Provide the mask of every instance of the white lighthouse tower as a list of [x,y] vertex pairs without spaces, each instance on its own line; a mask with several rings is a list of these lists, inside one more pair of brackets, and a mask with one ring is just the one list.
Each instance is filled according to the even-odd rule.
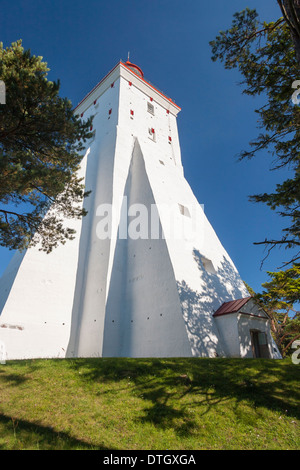
[[180,108],[169,98],[146,80],[141,69],[132,63],[120,61],[88,94],[74,110],[83,120],[93,115],[93,138],[88,143],[81,167],[86,187],[91,193],[83,203],[89,214],[81,220],[72,222],[76,232],[75,239],[47,254],[34,247],[15,255],[0,283],[0,341],[8,359],[64,357],[187,357],[191,356],[260,357],[280,357],[271,337],[268,316],[253,303],[232,261],[220,242],[184,176],[176,121]]

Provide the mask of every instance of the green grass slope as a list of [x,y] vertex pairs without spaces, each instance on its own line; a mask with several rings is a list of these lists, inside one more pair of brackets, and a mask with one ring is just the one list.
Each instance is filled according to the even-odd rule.
[[79,449],[128,450],[221,450],[227,449],[252,450],[299,449],[299,387],[300,365],[294,365],[289,358],[283,361],[261,360],[188,358],[156,359],[69,359],[10,361],[0,366],[0,450],[12,449],[71,450]]

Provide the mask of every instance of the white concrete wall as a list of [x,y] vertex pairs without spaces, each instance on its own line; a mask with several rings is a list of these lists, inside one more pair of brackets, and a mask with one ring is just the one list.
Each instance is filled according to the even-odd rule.
[[238,331],[240,346],[240,356],[247,358],[252,358],[253,354],[251,338],[251,330],[257,330],[266,334],[267,338],[268,348],[270,358],[275,359],[280,359],[281,356],[271,334],[269,320],[262,316],[256,317],[249,317],[249,315],[239,314],[238,317]]
[[219,333],[222,338],[224,343],[224,347],[225,357],[241,357],[241,349],[240,340],[244,339],[239,337],[238,325],[238,321],[237,314],[233,313],[226,315],[220,316],[215,318],[215,320]]
[[84,114],[85,119],[94,114],[93,126],[96,132],[91,148],[88,162],[86,180],[86,187],[93,191],[86,201],[86,207],[89,213],[84,219],[80,242],[78,266],[72,316],[72,325],[67,355],[88,357],[101,356],[102,352],[103,331],[105,315],[108,265],[110,257],[110,239],[99,239],[97,232],[97,225],[99,221],[99,207],[104,204],[111,205],[113,196],[114,160],[116,146],[119,103],[119,79],[115,80],[113,88],[109,85],[104,93],[98,97],[96,105],[92,104],[90,108]]
[[[129,238],[117,240],[106,311],[103,351],[103,356],[123,356],[138,357],[157,356],[161,357],[178,356],[190,356],[191,352],[183,319],[174,275],[165,240],[161,239],[154,240],[140,238],[136,240]],[[143,204],[148,210],[154,202],[153,196],[145,169],[143,156],[137,142],[133,154],[125,189],[125,194],[129,208],[136,204]],[[129,216],[129,226],[134,219]]]
[[267,319],[268,319],[268,317],[265,311],[252,299],[250,299],[240,310],[241,313],[246,313]]

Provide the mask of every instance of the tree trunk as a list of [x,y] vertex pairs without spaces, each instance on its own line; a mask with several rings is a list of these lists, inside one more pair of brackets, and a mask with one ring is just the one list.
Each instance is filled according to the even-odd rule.
[[291,31],[291,35],[294,43],[296,56],[299,65],[300,67],[300,0],[277,0],[283,15]]

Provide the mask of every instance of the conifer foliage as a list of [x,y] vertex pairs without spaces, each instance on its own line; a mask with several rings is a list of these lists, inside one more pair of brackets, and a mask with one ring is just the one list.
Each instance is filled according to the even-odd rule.
[[260,22],[256,10],[246,9],[234,15],[232,26],[229,30],[221,32],[211,44],[214,61],[221,60],[227,69],[238,68],[244,78],[241,82],[243,93],[253,96],[263,95],[266,99],[264,105],[256,111],[258,115],[259,135],[250,142],[250,148],[241,152],[240,159],[252,158],[260,151],[267,151],[273,156],[272,170],[289,169],[290,177],[284,181],[277,184],[273,192],[250,196],[252,201],[265,203],[273,210],[277,211],[286,223],[281,238],[277,237],[256,242],[268,246],[270,250],[277,246],[283,246],[291,250],[291,255],[286,264],[293,263],[300,259],[300,106],[297,102],[294,88],[300,78],[300,66],[296,58],[294,42],[288,25],[283,17],[272,23]]
[[250,142],[248,150],[241,151],[239,159],[251,159],[260,152],[266,157],[269,152],[272,156],[272,170],[286,169],[289,177],[276,185],[273,192],[252,195],[249,200],[266,204],[280,215],[285,222],[281,235],[253,243],[266,245],[268,255],[274,247],[283,247],[287,249],[287,258],[277,272],[268,272],[270,280],[262,285],[263,289],[261,294],[254,295],[270,315],[273,335],[284,356],[290,350],[294,341],[300,338],[299,306],[300,298],[300,125],[300,0],[277,0],[282,15],[275,21],[268,23],[260,20],[257,11],[248,8],[234,14],[233,21],[230,29],[223,31],[211,42],[213,61],[220,60],[227,69],[237,68],[242,76],[243,93],[252,96],[261,96],[265,98],[265,104],[256,110],[258,117],[259,135]]
[[262,285],[264,290],[261,294],[257,294],[256,298],[259,302],[267,311],[271,318],[271,327],[275,340],[281,351],[282,355],[286,355],[287,352],[290,352],[294,342],[300,338],[300,318],[299,303],[300,281],[300,264],[295,263],[292,267],[281,271],[268,273],[270,280]]
[[63,223],[63,218],[79,218],[87,214],[82,207],[83,196],[87,195],[81,179],[76,175],[82,157],[81,152],[87,139],[91,137],[90,129],[91,120],[84,122],[74,115],[70,100],[59,96],[60,83],[47,80],[49,68],[43,58],[32,55],[30,50],[24,50],[21,39],[5,49],[0,42],[0,79],[5,83],[6,95],[6,103],[0,105],[0,244],[11,249],[21,249],[39,242],[42,250],[49,252],[59,244],[74,237],[74,231]]

